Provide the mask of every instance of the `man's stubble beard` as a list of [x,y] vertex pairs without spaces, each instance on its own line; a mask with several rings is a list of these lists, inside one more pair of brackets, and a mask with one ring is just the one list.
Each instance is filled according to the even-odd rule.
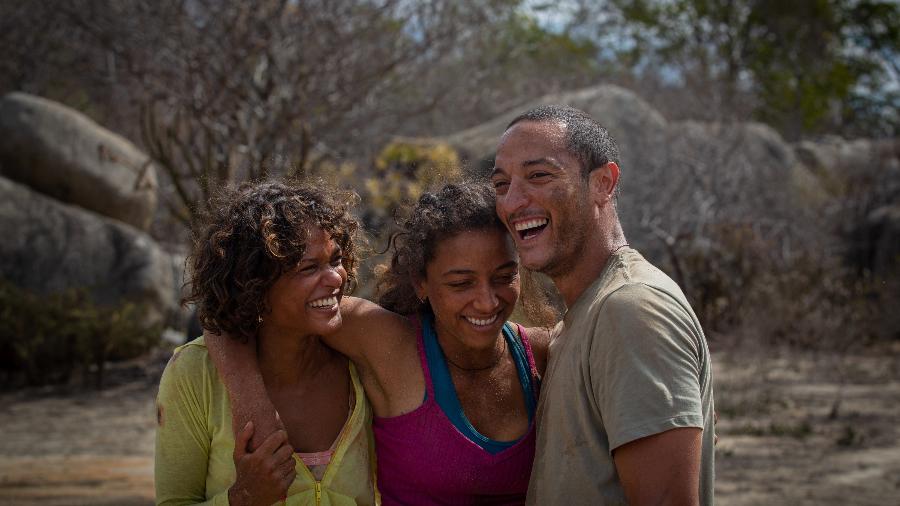
[[587,239],[589,227],[587,222],[591,207],[585,201],[587,196],[585,191],[582,195],[577,195],[578,201],[582,204],[560,216],[562,222],[567,225],[568,230],[556,229],[558,235],[555,239],[558,246],[542,266],[535,270],[553,279],[561,278],[572,272],[584,255],[591,254],[586,250]]

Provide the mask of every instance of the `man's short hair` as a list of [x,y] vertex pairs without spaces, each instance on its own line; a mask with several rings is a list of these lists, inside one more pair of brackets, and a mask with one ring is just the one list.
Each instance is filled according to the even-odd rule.
[[616,143],[607,130],[583,111],[572,107],[559,105],[544,105],[522,113],[510,122],[506,130],[518,123],[524,121],[540,122],[551,121],[558,121],[566,124],[566,147],[569,152],[578,158],[581,164],[581,173],[584,178],[593,170],[610,162],[619,163],[619,153]]

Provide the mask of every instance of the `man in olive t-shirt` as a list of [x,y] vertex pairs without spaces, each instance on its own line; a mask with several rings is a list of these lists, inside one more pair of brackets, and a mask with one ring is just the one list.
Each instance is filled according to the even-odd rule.
[[537,452],[528,493],[528,504],[713,504],[713,401],[711,367],[705,338],[694,314],[678,286],[627,245],[618,217],[615,198],[619,175],[617,147],[608,132],[582,111],[560,106],[545,106],[523,113],[509,125],[500,142],[491,179],[497,194],[497,212],[512,233],[523,265],[549,275],[569,307],[552,343],[538,411]]

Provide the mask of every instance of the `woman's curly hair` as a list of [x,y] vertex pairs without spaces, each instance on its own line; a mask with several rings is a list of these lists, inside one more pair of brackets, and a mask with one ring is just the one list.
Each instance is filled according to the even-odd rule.
[[436,247],[443,240],[465,231],[493,229],[505,231],[505,227],[496,215],[494,190],[487,184],[465,182],[447,184],[436,192],[423,194],[408,213],[408,217],[399,222],[399,231],[392,235],[388,247],[392,252],[390,264],[377,267],[376,302],[384,308],[400,314],[413,314],[427,308],[427,302],[420,301],[415,294],[414,281],[425,277],[427,264],[433,259]]
[[187,295],[183,302],[196,304],[199,321],[204,328],[216,333],[224,332],[243,341],[256,335],[262,318],[268,311],[266,293],[282,274],[295,268],[304,254],[309,226],[321,227],[342,249],[342,263],[348,274],[348,291],[354,285],[359,222],[349,213],[359,199],[354,193],[338,190],[318,182],[301,183],[283,182],[250,183],[224,190],[214,200],[195,233],[193,250],[188,260]]

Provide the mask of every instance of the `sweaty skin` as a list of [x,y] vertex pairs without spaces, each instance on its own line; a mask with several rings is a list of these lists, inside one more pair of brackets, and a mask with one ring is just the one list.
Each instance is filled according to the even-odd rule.
[[[408,413],[421,405],[426,390],[416,345],[416,332],[408,318],[386,310],[367,300],[342,295],[340,305],[343,324],[339,331],[322,337],[325,343],[354,362],[376,417],[392,417]],[[446,240],[436,248],[436,261],[428,265],[442,264],[442,269],[429,271],[428,282],[422,284],[423,295],[432,300],[439,321],[444,313],[437,306],[446,300],[455,300],[448,306],[458,308],[444,319],[447,323],[443,332],[438,328],[439,341],[449,357],[483,364],[495,357],[500,325],[493,335],[482,336],[478,331],[456,331],[472,326],[461,319],[465,316],[489,314],[491,302],[480,297],[491,299],[509,270],[515,255],[504,232],[463,232],[454,240]],[[505,352],[495,369],[477,377],[453,371],[453,381],[467,417],[481,434],[497,440],[514,440],[524,433],[528,425],[515,365],[509,353]],[[234,426],[239,427],[252,419],[256,427],[252,446],[280,426],[274,417],[275,409],[262,382],[253,348],[233,340],[206,333],[207,347],[230,393]],[[543,374],[549,337],[546,328],[527,329],[539,372]],[[501,324],[509,315],[518,293],[517,279],[515,293],[498,319]],[[450,260],[441,264],[442,258]]]

